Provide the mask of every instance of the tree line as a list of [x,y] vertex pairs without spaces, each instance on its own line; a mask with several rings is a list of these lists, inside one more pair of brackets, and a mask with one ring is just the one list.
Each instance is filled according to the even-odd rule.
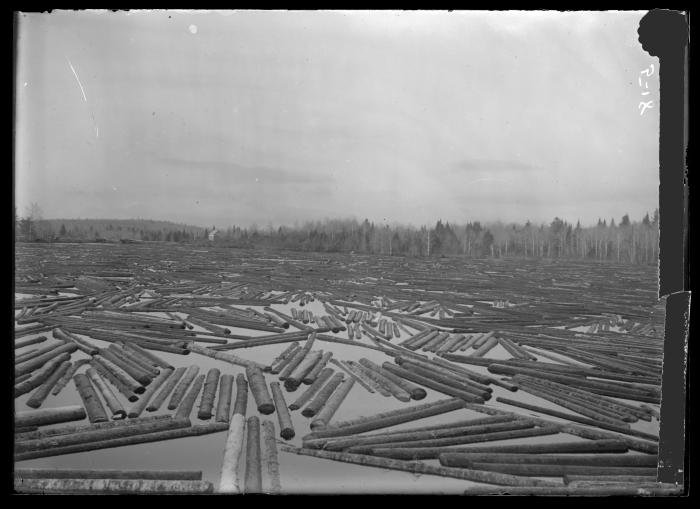
[[439,256],[557,258],[589,259],[622,263],[658,263],[659,219],[658,208],[651,216],[647,213],[638,221],[632,221],[626,213],[619,221],[599,219],[596,225],[583,227],[578,220],[575,225],[557,217],[550,224],[488,222],[449,223],[438,220],[434,226],[378,225],[366,219],[362,222],[352,219],[331,219],[307,222],[301,225],[260,228],[232,226],[222,230],[196,227],[160,221],[132,220],[46,220],[41,218],[40,209],[37,205],[22,218],[15,216],[17,239],[25,241],[67,242],[76,241],[158,241],[225,246],[229,247],[277,249],[301,251],[359,253],[398,256],[430,257]]

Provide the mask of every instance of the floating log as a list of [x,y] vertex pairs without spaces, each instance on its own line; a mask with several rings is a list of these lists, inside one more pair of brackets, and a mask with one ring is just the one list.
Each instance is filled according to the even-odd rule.
[[267,466],[268,477],[270,481],[270,488],[269,492],[273,494],[279,494],[281,490],[279,467],[274,424],[268,420],[262,422],[263,439],[265,446],[263,456],[263,460]]
[[202,374],[197,376],[187,394],[182,400],[182,401],[178,407],[175,415],[175,419],[185,419],[189,418],[197,398],[202,388],[206,375]]
[[47,336],[39,336],[37,337],[15,342],[14,347],[15,350],[21,348],[35,344],[41,343],[47,340]]
[[303,348],[296,343],[293,343],[294,347],[287,352],[284,357],[277,360],[271,364],[270,368],[270,372],[274,374],[279,374],[297,357]]
[[88,494],[92,493],[113,494],[129,494],[133,493],[146,494],[160,494],[164,493],[179,494],[200,494],[213,492],[213,484],[207,481],[183,480],[124,479],[20,479],[15,482],[15,488],[18,492],[33,493]]
[[555,465],[607,467],[657,467],[657,456],[641,454],[579,454],[573,455],[551,454],[524,454],[502,453],[461,453],[449,453],[441,455],[449,458],[450,466],[463,466],[470,469],[473,463],[523,464],[540,465]]
[[461,377],[456,373],[446,373],[439,368],[434,369],[423,367],[426,365],[400,359],[401,367],[420,376],[471,394],[486,400],[490,400],[492,390],[491,388]]
[[38,451],[33,451],[15,455],[15,461],[68,454],[96,450],[146,443],[182,438],[192,436],[197,436],[224,431],[228,428],[225,423],[214,423],[190,426],[188,420],[182,420],[170,419],[180,424],[177,425],[183,428],[172,429],[150,433],[106,440]]
[[530,496],[587,497],[632,496],[665,496],[678,495],[683,493],[683,486],[663,487],[656,488],[627,486],[621,486],[608,486],[582,487],[572,488],[568,486],[558,487],[521,487],[515,486],[500,488],[492,487],[472,487],[467,489],[462,493],[465,495],[497,495]]
[[32,373],[30,377],[15,385],[15,398],[27,393],[45,383],[51,376],[62,364],[70,359],[70,354],[66,353],[63,353],[52,359],[45,364],[39,369]]
[[328,400],[320,411],[316,414],[315,419],[311,422],[310,426],[312,430],[326,427],[340,406],[351,390],[355,382],[353,378],[350,378],[343,381]]
[[297,410],[306,404],[318,391],[334,373],[333,369],[329,368],[324,368],[307,390],[298,397],[293,403],[289,405],[289,410]]
[[39,408],[48,396],[50,392],[57,382],[65,373],[70,368],[71,364],[69,361],[63,361],[51,374],[34,392],[28,400],[27,399],[26,405],[32,408]]
[[385,362],[382,366],[384,369],[400,377],[430,388],[444,394],[459,398],[469,402],[484,403],[484,398],[475,395],[448,385],[430,379],[389,363]]
[[88,377],[84,374],[77,374],[72,378],[86,410],[91,423],[104,422],[109,420],[106,412],[99,398]]
[[15,427],[41,426],[66,422],[82,420],[87,416],[86,411],[82,406],[76,405],[62,407],[38,410],[15,412]]
[[647,467],[625,466],[616,467],[568,465],[532,464],[510,464],[490,462],[466,462],[460,457],[455,457],[451,454],[440,454],[439,459],[443,466],[480,470],[522,476],[545,477],[562,477],[567,474],[576,475],[640,475],[649,476],[656,475],[657,467]]
[[28,468],[15,468],[13,474],[15,478],[28,479],[111,479],[160,480],[202,480],[202,471],[185,471],[149,470],[102,470],[68,469]]
[[295,435],[293,424],[279,382],[271,382],[270,387],[274,401],[274,405],[277,410],[277,414],[280,427],[280,436],[286,440],[292,439]]
[[367,370],[366,372],[367,376],[371,378],[376,382],[381,384],[397,399],[403,402],[407,402],[411,400],[411,394],[410,394],[400,386],[384,375],[380,367],[369,360],[369,359],[363,358],[358,362]]
[[269,393],[263,373],[259,368],[253,367],[248,367],[246,370],[246,376],[249,384],[259,412],[265,415],[272,414],[275,410],[275,406]]
[[262,493],[262,474],[261,459],[260,436],[260,422],[258,416],[252,416],[247,419],[246,460],[246,468],[244,493]]
[[378,386],[372,382],[371,386],[353,370],[351,368],[346,362],[335,359],[330,359],[330,362],[338,367],[346,373],[351,377],[355,379],[361,386],[371,393],[375,393],[374,387]]
[[132,387],[127,385],[119,378],[117,378],[115,374],[107,369],[104,365],[95,358],[89,361],[89,363],[102,377],[106,379],[122,394],[127,398],[127,400],[132,402],[138,400],[138,393],[142,393],[146,390],[134,381],[132,382],[136,385],[136,389],[132,389]]
[[641,483],[656,482],[656,476],[621,475],[621,476],[589,475],[565,475],[563,478],[565,484],[569,485],[573,483],[588,482],[604,482],[608,483],[612,482],[619,483]]
[[208,371],[204,385],[204,387],[198,412],[198,418],[204,420],[209,420],[212,416],[213,405],[215,398],[220,375],[220,370],[213,368]]
[[285,381],[285,388],[291,391],[296,389],[300,384],[305,375],[310,372],[322,356],[322,352],[318,351],[313,352],[308,352],[304,358],[299,363],[290,374],[285,377],[282,372],[279,379]]
[[312,417],[317,414],[320,409],[324,406],[331,395],[343,380],[344,377],[342,373],[335,373],[326,384],[316,395],[310,403],[306,406],[302,412],[302,415],[306,417]]
[[220,352],[192,343],[188,345],[189,350],[193,352],[236,365],[245,367],[254,366],[262,370],[266,370],[266,367],[258,363],[241,358],[226,352]]
[[229,425],[227,439],[225,447],[219,486],[219,492],[224,493],[240,493],[239,467],[239,460],[242,452],[246,422],[245,418],[247,405],[248,384],[243,375],[239,374],[236,378],[237,390],[233,413]]
[[224,422],[228,423],[230,414],[232,393],[232,389],[234,380],[234,376],[230,374],[225,374],[220,377],[219,384],[219,395],[216,412],[215,419],[216,422]]
[[414,407],[391,411],[367,417],[362,417],[349,421],[336,424],[314,432],[304,438],[324,438],[353,435],[359,433],[383,428],[453,411],[464,407],[464,400],[450,398],[420,405]]
[[131,408],[128,413],[128,417],[132,419],[140,416],[146,408],[150,400],[171,375],[174,370],[172,369],[163,369],[160,374],[156,377],[139,399]]
[[307,385],[311,384],[315,381],[319,374],[325,367],[333,355],[333,352],[329,351],[328,352],[324,352],[320,358],[310,371],[303,377],[302,382]]
[[78,349],[74,343],[62,344],[57,346],[48,352],[23,363],[18,364],[15,368],[15,378],[26,373],[29,373],[43,366],[48,362],[60,356],[65,353],[70,355]]
[[101,349],[99,356],[109,361],[129,375],[134,380],[144,387],[148,385],[152,382],[151,374],[145,371],[135,364],[124,357],[115,350],[113,349]]
[[175,410],[179,406],[187,391],[191,383],[194,381],[198,374],[200,369],[198,365],[192,365],[187,368],[187,370],[175,389],[168,404],[168,410]]
[[164,419],[142,422],[129,426],[120,426],[81,432],[19,442],[15,444],[15,455],[37,451],[54,450],[84,444],[90,444],[112,439],[127,437],[189,426],[188,422],[183,419]]
[[143,358],[151,361],[151,365],[162,368],[167,369],[174,367],[157,356],[133,342],[123,342],[123,348],[128,351],[130,351],[141,356]]
[[441,476],[483,483],[511,486],[561,486],[560,483],[496,473],[457,468],[439,467],[416,461],[403,461],[366,455],[327,451],[303,448],[295,448],[284,446],[280,449],[286,452],[343,462],[394,470],[405,471],[417,474],[424,474]]
[[161,390],[149,404],[146,408],[147,411],[152,412],[157,411],[170,394],[185,373],[188,368],[182,367],[177,367],[171,374],[167,380],[162,386]]
[[15,437],[16,442],[39,439],[63,435],[72,434],[111,428],[136,425],[147,422],[152,422],[158,420],[171,419],[171,415],[157,415],[128,420],[106,421],[108,422],[64,426],[57,428],[50,428],[27,433],[23,433]]
[[299,349],[299,345],[296,341],[289,344],[286,349],[281,352],[270,364],[270,370],[273,374],[277,374],[279,371],[275,371],[276,367],[283,361],[293,354],[294,350]]
[[127,414],[121,404],[112,391],[94,368],[87,368],[86,374],[102,396],[112,415],[112,419],[121,419],[125,418]]
[[95,355],[91,362],[96,369],[100,370],[97,366],[98,363],[103,369],[103,371],[110,373],[112,377],[118,380],[121,385],[128,389],[128,392],[139,394],[143,393],[146,389],[141,384],[118,366],[106,358],[101,355]]

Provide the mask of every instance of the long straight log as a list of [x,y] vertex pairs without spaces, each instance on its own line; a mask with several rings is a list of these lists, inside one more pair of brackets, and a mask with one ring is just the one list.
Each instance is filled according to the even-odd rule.
[[152,378],[158,375],[160,371],[150,363],[150,361],[144,359],[123,347],[123,344],[118,343],[114,343],[107,347],[125,360],[131,363],[145,372]]
[[48,396],[51,390],[62,376],[67,372],[71,365],[70,361],[65,360],[56,369],[33,393],[26,403],[26,405],[32,408],[39,408]]
[[119,478],[113,479],[51,479],[43,478],[41,479],[20,479],[15,484],[15,489],[20,492],[28,493],[87,494],[160,494],[164,493],[179,494],[201,494],[213,492],[213,486],[210,482],[198,480],[165,480],[143,479],[123,479]]
[[334,373],[333,369],[329,368],[324,368],[307,390],[298,397],[294,402],[289,405],[289,410],[297,410],[306,404],[318,391]]
[[183,367],[177,367],[171,374],[167,380],[162,386],[159,393],[153,399],[146,408],[147,411],[152,412],[157,411],[162,405],[165,400],[171,393],[188,368]]
[[[416,443],[416,447],[424,447],[419,441],[434,440],[469,436],[533,428],[534,424],[523,421],[512,420],[510,421],[472,425],[458,426],[447,428],[408,432],[396,432],[392,434],[381,434],[353,439],[338,440],[324,444],[324,449],[335,450],[342,448],[354,452],[360,453],[378,448],[389,447],[391,443],[403,444],[396,447],[411,446],[406,444]],[[304,446],[311,446],[312,442],[307,442]]]
[[483,483],[511,486],[560,486],[559,483],[495,473],[477,471],[457,468],[439,467],[415,461],[402,461],[365,455],[326,451],[302,448],[295,448],[283,446],[282,450],[286,452],[343,462],[394,470],[405,471],[417,474],[424,474],[441,476]]
[[174,391],[169,402],[168,407],[169,410],[174,410],[179,406],[187,391],[191,383],[194,381],[198,374],[200,369],[198,365],[190,365]]
[[102,429],[136,425],[147,422],[166,419],[171,419],[171,415],[157,415],[128,420],[122,420],[102,422],[103,423],[73,425],[56,428],[45,429],[16,435],[15,440],[18,442],[29,440],[41,439],[60,435],[75,434]]
[[87,368],[86,374],[103,398],[112,415],[112,419],[117,419],[117,420],[125,418],[127,414],[121,404],[112,391],[94,368]]
[[427,369],[420,364],[405,360],[401,360],[401,367],[418,375],[455,388],[482,398],[486,400],[490,399],[492,390],[490,387],[481,385],[459,376],[457,373],[445,373],[441,370],[431,369]]
[[577,454],[594,453],[598,454],[609,453],[623,453],[629,450],[623,441],[607,439],[601,440],[589,440],[573,442],[542,443],[522,444],[476,446],[453,448],[448,448],[466,454],[482,453],[489,454],[499,454],[506,453],[536,455],[545,454]]
[[485,399],[481,397],[456,388],[434,380],[430,379],[389,363],[385,362],[381,367],[396,375],[416,383],[447,395],[460,398],[468,402],[484,403]]
[[204,385],[204,387],[198,412],[198,419],[207,420],[212,417],[213,404],[215,399],[217,389],[220,376],[220,370],[213,368],[208,371]]
[[411,400],[411,395],[400,386],[383,374],[380,367],[369,360],[369,359],[363,358],[358,362],[366,369],[366,375],[376,382],[381,384],[397,399],[403,402],[407,402]]
[[246,422],[245,418],[247,405],[248,383],[243,375],[239,374],[236,378],[237,390],[233,413],[229,425],[222,466],[219,487],[219,492],[224,493],[240,493],[239,466],[240,457],[242,452]]
[[321,408],[325,405],[328,399],[340,384],[343,380],[344,377],[342,373],[336,373],[324,386],[316,395],[310,403],[306,406],[302,412],[302,415],[306,417],[312,417],[318,413]]
[[279,374],[292,362],[302,349],[302,347],[297,343],[293,343],[294,347],[288,350],[284,356],[281,356],[277,359],[270,365],[270,372],[273,374]]
[[99,355],[121,369],[141,385],[145,387],[151,383],[152,379],[150,373],[143,370],[138,366],[121,355],[116,350],[102,349]]
[[67,353],[63,353],[49,361],[39,369],[33,373],[29,378],[15,385],[14,390],[15,398],[27,393],[45,383],[51,376],[63,363],[68,361],[71,355]]
[[282,361],[286,359],[292,354],[295,349],[299,347],[299,345],[296,341],[291,343],[270,363],[270,373],[277,374],[274,370],[276,366],[278,366]]
[[40,439],[23,441],[15,443],[15,454],[52,449],[57,449],[65,447],[127,437],[189,426],[185,419],[163,419],[143,422],[129,426],[122,426],[85,431],[81,433],[66,434]]
[[70,355],[78,349],[74,343],[69,344],[62,344],[48,352],[32,359],[15,366],[15,377],[20,376],[26,373],[29,373],[43,366],[48,362],[60,356],[65,353]]
[[109,420],[103,405],[89,379],[85,374],[77,374],[72,378],[86,410],[91,423],[104,422]]
[[608,483],[612,482],[619,483],[639,483],[656,482],[656,476],[649,476],[627,475],[617,476],[595,475],[564,475],[564,483],[568,485],[575,483],[588,482],[604,482]]
[[313,383],[316,379],[319,374],[325,367],[333,355],[333,351],[329,351],[323,353],[320,358],[309,372],[304,375],[302,381],[305,385],[309,385]]
[[557,465],[612,467],[651,467],[656,468],[658,460],[656,456],[641,454],[580,454],[576,455],[546,454],[514,454],[504,453],[498,454],[490,453],[449,453],[441,456],[451,457],[451,466],[456,466],[459,461],[465,468],[471,468],[470,464],[477,463]]
[[15,427],[42,426],[47,425],[80,420],[86,418],[86,411],[82,406],[76,405],[62,407],[38,410],[16,412],[14,421]]
[[401,409],[366,417],[361,417],[354,420],[336,424],[314,432],[305,439],[346,436],[414,421],[427,417],[438,415],[464,408],[465,402],[455,398],[450,398],[420,405],[414,407]]
[[286,440],[290,440],[295,436],[295,432],[291,418],[279,382],[271,382],[270,387],[277,412],[278,420],[280,428],[280,436]]
[[191,343],[188,346],[190,351],[236,365],[245,367],[254,366],[262,370],[266,370],[266,367],[253,361],[246,360],[229,353],[223,352],[218,352],[202,346]]
[[260,422],[258,416],[252,416],[247,419],[246,466],[244,493],[262,493],[262,475],[261,458],[260,435]]
[[212,423],[204,425],[199,425],[189,426],[187,421],[181,421],[173,420],[176,422],[181,422],[182,428],[168,430],[126,437],[70,446],[39,451],[35,451],[19,454],[15,456],[15,461],[20,461],[38,458],[56,456],[81,452],[111,448],[176,439],[193,436],[198,436],[225,431],[226,427],[225,423]]
[[215,419],[216,422],[222,422],[229,423],[231,405],[232,391],[234,379],[234,376],[230,374],[223,374],[219,380],[219,395],[216,412]]
[[97,358],[93,358],[89,363],[101,376],[107,380],[123,395],[127,398],[127,400],[132,402],[138,400],[138,394],[142,393],[146,390],[134,381],[132,382],[136,385],[136,389],[133,389],[132,386],[126,384],[111,371],[104,366]]
[[249,384],[259,412],[265,415],[272,414],[275,410],[275,406],[269,393],[263,373],[259,368],[253,367],[248,367],[246,370],[246,376]]
[[433,444],[419,446],[417,442],[405,443],[403,445],[387,444],[381,447],[371,447],[371,453],[376,456],[400,459],[437,459],[439,455],[445,452],[461,452],[460,445],[488,442],[495,442],[503,440],[511,440],[515,438],[520,438],[555,435],[560,431],[554,425],[549,427],[531,428],[509,431],[501,431],[493,433],[485,433],[481,435],[473,435],[462,437],[458,440],[446,439],[442,441],[437,440],[433,442],[423,441],[424,444],[429,443]]
[[392,439],[398,435],[449,430],[465,427],[507,422],[517,420],[507,416],[489,416],[480,418],[466,420],[454,421],[442,424],[436,424],[392,431],[388,431],[362,435],[355,437],[343,437],[324,439],[320,439],[304,440],[304,447],[338,450],[359,445],[370,445],[368,441],[373,441],[376,443],[380,443],[386,438]]
[[141,356],[144,359],[150,361],[152,366],[158,367],[166,369],[173,368],[173,366],[147,350],[141,347],[137,344],[133,342],[123,342],[123,348],[128,351],[130,351]]
[[15,478],[27,479],[127,479],[144,480],[148,479],[153,480],[202,480],[202,471],[186,471],[148,470],[102,470],[68,469],[30,468],[20,468],[14,470],[13,474]]
[[270,488],[269,492],[273,494],[279,494],[281,490],[278,456],[276,444],[274,424],[268,420],[262,422],[263,439],[265,446],[263,457],[263,459],[267,467],[268,477],[270,481]]
[[134,403],[128,413],[128,417],[132,419],[140,416],[146,408],[149,402],[158,390],[166,381],[170,377],[174,370],[172,369],[163,369],[157,377],[153,381],[141,396],[138,401]]
[[197,398],[202,388],[206,375],[202,374],[197,376],[188,392],[178,407],[174,417],[176,419],[188,419],[191,413]]
[[666,486],[655,488],[617,485],[613,486],[577,487],[573,488],[568,486],[560,487],[520,487],[516,486],[499,488],[473,487],[466,489],[462,494],[471,496],[492,495],[537,496],[577,497],[648,496],[665,496],[680,495],[684,491],[682,486]]
[[20,365],[30,360],[50,352],[61,346],[68,344],[66,341],[60,340],[58,344],[54,343],[49,345],[46,345],[40,348],[29,351],[16,355],[14,361],[16,365]]
[[14,350],[19,349],[28,346],[41,343],[47,340],[47,336],[39,336],[37,337],[28,339],[20,341],[16,341],[14,345]]
[[531,464],[510,464],[475,462],[470,462],[466,465],[461,461],[456,461],[449,456],[442,454],[439,458],[442,465],[451,467],[468,468],[521,476],[546,477],[562,477],[569,474],[574,475],[635,475],[654,476],[657,471],[656,467],[635,467],[631,466],[615,467],[592,466]]
[[353,378],[348,378],[341,383],[320,411],[316,414],[315,419],[311,422],[310,426],[312,430],[326,427],[336,412],[351,390],[355,382]]
[[144,392],[145,388],[138,381],[131,377],[128,373],[106,358],[101,355],[95,355],[92,362],[100,365],[115,378],[132,393],[140,394]]
[[313,352],[308,352],[306,355],[291,373],[285,378],[281,373],[279,378],[285,382],[285,388],[291,391],[296,389],[300,384],[305,375],[310,372],[322,356],[322,352],[318,351]]

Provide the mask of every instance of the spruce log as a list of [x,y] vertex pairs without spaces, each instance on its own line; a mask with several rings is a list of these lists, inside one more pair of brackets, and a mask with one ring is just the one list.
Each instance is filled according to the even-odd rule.
[[219,384],[219,395],[216,412],[215,419],[216,422],[229,422],[231,405],[232,391],[234,379],[234,376],[230,374],[225,374],[220,377]]
[[213,486],[210,482],[198,480],[165,480],[143,479],[124,479],[120,478],[112,479],[53,479],[43,478],[41,479],[18,479],[15,483],[15,489],[19,492],[29,493],[86,494],[161,494],[165,493],[176,494],[201,494],[213,492]]
[[36,389],[26,403],[26,405],[32,408],[39,408],[48,396],[50,392],[61,377],[67,372],[71,365],[70,361],[66,360],[57,367],[55,371]]
[[310,426],[312,430],[326,427],[340,406],[351,390],[355,382],[353,378],[350,378],[343,381],[328,400],[321,410],[316,414],[315,419],[311,422]]
[[206,375],[202,374],[197,376],[188,392],[178,407],[174,417],[176,419],[188,419],[191,413],[197,398],[202,388]]
[[200,368],[196,365],[190,365],[175,389],[168,404],[168,410],[174,410],[177,408],[184,397],[190,385],[198,375]]
[[246,376],[250,385],[250,389],[256,402],[257,408],[260,413],[265,415],[272,414],[275,410],[275,406],[269,393],[263,373],[259,368],[252,366],[246,367]]
[[264,462],[267,466],[268,477],[270,481],[270,488],[269,492],[273,494],[279,494],[281,490],[278,456],[276,444],[274,424],[268,420],[262,422],[263,439],[265,446],[263,457]]
[[126,417],[126,412],[112,391],[94,368],[87,368],[86,374],[102,396],[112,415],[112,419],[122,419]]
[[261,458],[260,435],[260,422],[258,416],[252,416],[247,419],[246,460],[246,467],[244,491],[246,494],[251,493],[262,493],[262,475]]
[[220,370],[213,368],[208,371],[204,385],[200,405],[198,411],[198,419],[207,420],[212,417],[213,404],[215,399],[217,389],[220,376]]
[[41,426],[80,420],[84,419],[87,415],[85,409],[79,405],[37,410],[15,412],[15,427]]
[[342,373],[336,373],[316,395],[310,403],[306,406],[302,412],[302,415],[306,417],[312,417],[318,413],[321,408],[325,405],[328,399],[340,384],[344,377]]
[[270,387],[277,412],[278,420],[280,428],[280,436],[286,440],[292,439],[295,435],[293,424],[279,382],[271,382]]
[[149,402],[156,392],[171,375],[173,373],[173,369],[163,369],[157,377],[153,381],[139,399],[131,408],[128,413],[128,417],[132,419],[140,416],[146,408]]
[[157,411],[170,394],[185,373],[188,368],[182,367],[177,367],[172,373],[165,383],[163,385],[160,391],[146,408],[147,411],[152,412]]
[[297,410],[306,404],[318,391],[334,373],[333,368],[324,368],[313,383],[309,386],[307,390],[298,397],[294,402],[289,405],[289,410]]
[[103,405],[89,379],[85,374],[76,374],[73,378],[74,384],[80,396],[91,423],[95,423],[108,421],[109,419]]

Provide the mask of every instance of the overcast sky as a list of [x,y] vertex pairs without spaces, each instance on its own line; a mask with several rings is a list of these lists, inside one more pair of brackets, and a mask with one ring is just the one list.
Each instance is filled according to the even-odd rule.
[[[638,41],[637,26],[644,13],[314,12],[55,12],[51,14],[20,14],[17,63],[15,199],[20,216],[33,201],[51,218],[143,218],[168,220],[206,226],[290,224],[311,219],[353,217],[375,221],[432,224],[438,218],[452,222],[499,220],[549,222],[556,216],[586,224],[628,213],[635,219],[658,206],[658,59],[643,51]],[[653,107],[640,114],[640,101],[653,101]],[[652,65],[655,72],[648,78],[640,72]]]

